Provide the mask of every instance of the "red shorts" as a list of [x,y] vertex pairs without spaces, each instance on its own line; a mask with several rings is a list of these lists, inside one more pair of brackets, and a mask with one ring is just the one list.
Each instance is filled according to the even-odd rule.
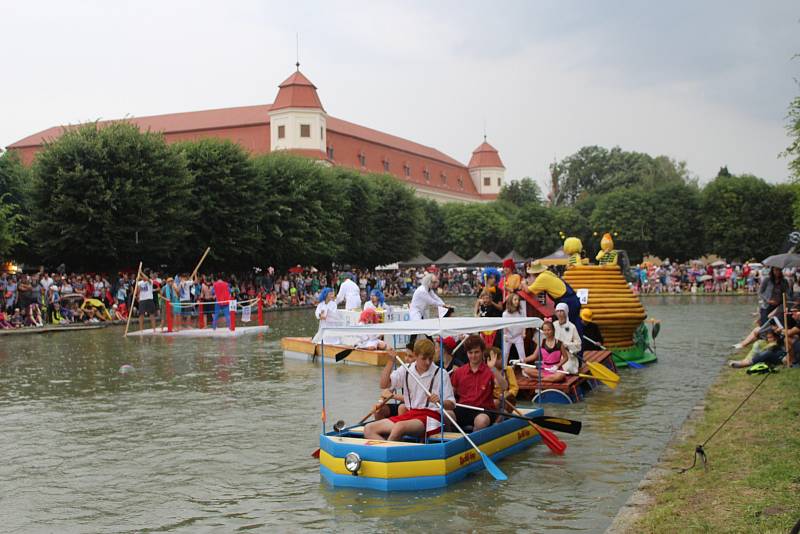
[[[394,423],[402,421],[413,420],[419,420],[426,427],[426,435],[430,436],[441,432],[440,413],[441,412],[423,408],[424,409],[413,409],[408,411],[401,415],[391,417],[388,419]],[[435,421],[436,428],[428,428],[433,426]],[[429,418],[433,420],[429,423]]]

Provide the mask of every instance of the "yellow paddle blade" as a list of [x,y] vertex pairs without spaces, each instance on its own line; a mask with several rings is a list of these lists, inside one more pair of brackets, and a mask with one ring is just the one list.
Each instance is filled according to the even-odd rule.
[[620,380],[620,376],[601,364],[594,362],[586,362],[586,364],[589,368],[591,374],[597,379],[612,389],[616,388]]

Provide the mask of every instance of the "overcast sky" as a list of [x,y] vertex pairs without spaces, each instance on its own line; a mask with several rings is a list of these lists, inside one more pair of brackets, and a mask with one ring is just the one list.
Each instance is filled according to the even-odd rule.
[[170,1],[42,1],[7,4],[0,21],[0,44],[3,52],[0,115],[0,145],[4,146],[50,126],[87,121],[272,102],[279,84],[295,69],[295,34],[300,33],[300,68],[316,86],[328,114],[430,145],[465,163],[487,129],[488,139],[499,151],[510,179],[531,176],[545,184],[549,163],[588,145],[615,146],[683,160],[704,183],[724,164],[734,173],[752,173],[774,182],[788,178],[786,160],[777,156],[789,143],[784,127],[787,105],[799,93],[800,59],[792,59],[800,50],[800,1],[656,1],[360,2]]

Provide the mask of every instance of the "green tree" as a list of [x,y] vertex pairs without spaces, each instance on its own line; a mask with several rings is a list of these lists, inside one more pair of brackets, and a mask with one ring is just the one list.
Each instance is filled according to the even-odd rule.
[[31,259],[31,255],[26,252],[31,218],[31,198],[32,194],[30,173],[15,152],[3,152],[0,156],[0,257],[11,257],[24,260]]
[[790,140],[790,144],[781,155],[790,159],[789,164],[789,168],[790,172],[795,179],[800,180],[800,95],[793,99],[788,108],[786,129]]
[[646,253],[650,251],[654,238],[652,211],[650,203],[650,195],[641,187],[632,187],[613,191],[599,198],[590,218],[591,227],[599,232],[610,232],[615,234],[615,246],[620,249],[625,249],[632,261],[637,261]]
[[373,177],[368,177],[350,169],[344,168],[332,168],[325,172],[332,174],[343,196],[343,202],[339,209],[345,223],[344,228],[347,234],[345,245],[335,259],[339,263],[356,266],[367,266],[378,253],[381,247],[381,242],[384,232],[378,227],[376,218],[381,207]]
[[539,186],[531,177],[525,177],[520,180],[507,181],[502,187],[498,195],[498,200],[508,202],[518,207],[524,206],[528,204],[541,204],[542,200],[542,194]]
[[554,221],[555,210],[538,205],[529,205],[517,211],[511,225],[513,229],[513,246],[522,255],[536,258],[548,255],[558,248],[562,243],[557,226]]
[[[298,263],[327,267],[338,258],[346,244],[347,234],[344,229],[342,207],[346,201],[340,188],[341,184],[331,172],[313,160],[281,153],[273,153],[257,157],[253,161],[258,178],[265,193],[264,199],[258,203],[261,216],[258,222],[264,237],[260,256],[264,262],[282,269]],[[347,224],[358,224],[356,220]]]
[[558,181],[557,186],[558,194],[552,203],[556,205],[566,204],[572,205],[593,194],[603,194],[615,190],[639,185],[649,189],[672,183],[686,183],[690,181],[685,163],[675,161],[665,156],[653,157],[644,153],[624,151],[617,146],[609,150],[603,147],[589,146],[582,148],[574,154],[557,163],[553,171]]
[[649,252],[662,258],[669,258],[673,260],[686,260],[700,256],[704,253],[700,205],[701,197],[699,189],[693,185],[673,184],[667,184],[647,192],[652,220],[652,239]]
[[510,251],[511,222],[500,206],[494,203],[488,204],[468,204],[450,203],[442,206],[447,230],[447,242],[455,253],[467,260],[482,249],[488,252],[493,250],[502,253]]
[[378,208],[373,218],[374,229],[378,235],[376,236],[377,249],[372,256],[367,258],[362,264],[372,267],[410,258],[419,253],[421,249],[422,213],[422,204],[411,188],[389,175],[372,175]]
[[[431,199],[426,199],[422,198],[418,199],[420,212],[420,226],[418,234],[420,242],[421,252],[429,258],[435,260],[442,256],[450,249],[447,237],[448,233],[443,209],[441,204]],[[410,256],[403,259],[410,259]]]
[[241,146],[230,141],[212,138],[180,143],[172,146],[185,160],[193,184],[190,196],[195,215],[191,227],[191,233],[186,242],[188,253],[186,260],[188,266],[208,245],[212,249],[206,261],[207,266],[218,266],[228,269],[245,269],[257,263],[257,254],[261,248],[262,236],[258,222],[259,216],[259,201],[264,198],[264,190],[249,156]]
[[125,122],[118,122],[100,127],[96,122],[67,130],[58,140],[47,144],[37,157],[33,169],[35,177],[35,203],[38,211],[34,227],[34,238],[44,262],[65,263],[75,269],[105,269],[117,266],[134,266],[140,258],[146,265],[177,265],[185,255],[185,238],[189,234],[188,226],[194,222],[194,215],[189,205],[192,183],[184,158],[166,144],[162,135],[149,132],[140,132],[135,125]]
[[778,251],[792,227],[792,213],[786,209],[794,200],[792,188],[777,188],[752,175],[715,177],[702,191],[701,208],[706,250],[730,259],[746,260],[752,258],[761,259]]

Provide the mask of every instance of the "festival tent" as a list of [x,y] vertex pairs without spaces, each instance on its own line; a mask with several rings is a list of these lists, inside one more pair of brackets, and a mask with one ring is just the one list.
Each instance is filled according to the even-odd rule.
[[447,266],[450,265],[462,265],[466,263],[464,259],[459,256],[452,251],[448,251],[447,253],[434,262],[437,265]]
[[399,268],[399,262],[395,262],[390,264],[378,266],[374,270],[383,271],[398,270]]
[[503,260],[496,252],[492,251],[487,254],[488,257],[492,263],[501,264]]
[[419,266],[424,266],[433,263],[429,258],[422,254],[421,254],[409,260],[404,262],[400,262],[402,266],[414,267]]
[[498,262],[492,260],[489,255],[485,251],[481,250],[467,262],[465,262],[469,265],[480,266],[484,265],[488,265],[496,263],[502,263],[502,259]]
[[551,254],[535,261],[544,265],[567,265],[569,262],[569,256],[562,250],[564,249],[559,248]]
[[507,254],[503,259],[511,259],[516,263],[521,263],[526,261],[526,258],[524,257],[515,250],[511,249],[513,250]]

